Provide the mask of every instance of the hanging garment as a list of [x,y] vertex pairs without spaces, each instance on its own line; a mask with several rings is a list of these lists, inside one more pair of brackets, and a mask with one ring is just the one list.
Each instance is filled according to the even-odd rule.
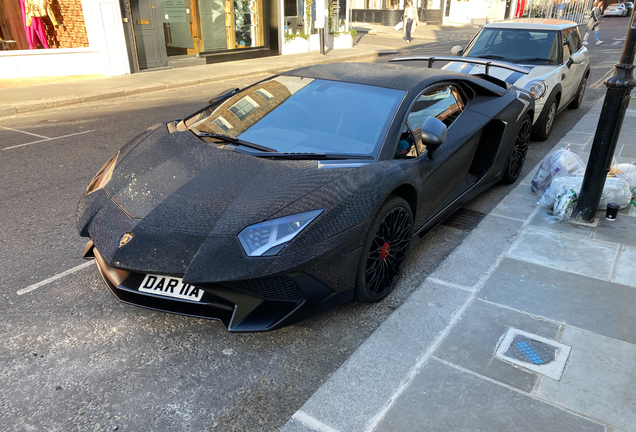
[[521,18],[525,10],[526,6],[526,0],[519,0],[517,4],[516,9],[515,17],[517,18]]
[[27,17],[25,9],[25,0],[20,0],[20,4],[22,11],[24,27],[27,42],[30,50],[38,47],[38,39],[42,44],[45,49],[49,49],[47,41],[46,31],[40,17],[32,17],[31,21],[31,25],[27,26]]
[[11,40],[15,40],[15,44],[6,47],[6,49],[11,49],[24,50],[28,49],[25,33],[20,10],[18,0],[4,0],[4,6],[0,5],[0,15],[1,24],[5,39]]
[[50,0],[25,0],[26,16],[26,25],[31,26],[32,19],[36,17],[42,18],[46,16],[50,18],[52,22],[55,26],[59,25],[51,8]]

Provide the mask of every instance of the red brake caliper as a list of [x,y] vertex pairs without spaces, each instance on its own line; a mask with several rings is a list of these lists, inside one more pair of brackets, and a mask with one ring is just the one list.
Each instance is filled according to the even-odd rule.
[[380,253],[380,257],[383,259],[386,259],[390,252],[390,246],[388,242],[384,242],[386,243],[382,246]]

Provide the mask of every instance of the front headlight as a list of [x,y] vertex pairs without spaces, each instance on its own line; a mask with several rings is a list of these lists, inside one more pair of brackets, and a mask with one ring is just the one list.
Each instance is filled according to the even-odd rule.
[[288,216],[264,222],[249,226],[239,233],[238,237],[245,252],[249,256],[270,256],[275,255],[324,210],[321,209]]
[[538,80],[529,82],[525,87],[525,90],[529,91],[533,96],[535,100],[539,100],[545,93],[547,89],[547,86],[545,82],[541,80]]
[[118,151],[117,154],[110,159],[98,172],[94,177],[87,187],[86,194],[89,194],[97,190],[102,188],[110,181],[119,153]]

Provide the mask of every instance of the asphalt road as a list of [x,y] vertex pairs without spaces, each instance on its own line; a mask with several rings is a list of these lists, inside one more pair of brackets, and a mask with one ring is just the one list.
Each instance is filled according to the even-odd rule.
[[[468,232],[441,225],[413,250],[401,282],[387,300],[375,305],[351,303],[277,332],[254,334],[229,334],[221,323],[154,312],[120,303],[108,292],[92,264],[83,268],[80,254],[85,241],[77,236],[74,219],[76,203],[92,176],[119,147],[148,126],[172,118],[180,118],[204,105],[209,97],[229,86],[244,86],[263,77],[242,79],[0,118],[0,310],[0,422],[3,430],[97,430],[270,431],[279,428],[330,375],[463,239]],[[612,37],[624,37],[627,19],[615,18],[600,29],[607,43],[599,47],[589,46],[593,65],[589,88],[582,108],[561,113],[549,141],[532,144],[525,170],[529,170],[605,92],[603,86],[593,85],[618,61],[620,45],[611,45]],[[366,35],[359,42],[396,47],[404,52],[446,54],[451,47],[466,41],[446,41],[406,44],[398,36]],[[487,213],[506,195],[512,186],[496,186],[468,206]],[[69,270],[75,271],[43,285],[36,285]]]

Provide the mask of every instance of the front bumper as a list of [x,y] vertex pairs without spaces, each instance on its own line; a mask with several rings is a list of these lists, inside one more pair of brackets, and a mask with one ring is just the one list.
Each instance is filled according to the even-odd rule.
[[230,332],[246,332],[269,331],[289,325],[353,299],[353,290],[337,293],[321,282],[304,272],[280,274],[248,280],[194,285],[205,292],[199,302],[188,301],[142,292],[138,290],[146,274],[117,269],[109,265],[90,240],[84,250],[84,257],[88,259],[94,258],[100,274],[113,295],[122,302],[154,310],[221,321]]

